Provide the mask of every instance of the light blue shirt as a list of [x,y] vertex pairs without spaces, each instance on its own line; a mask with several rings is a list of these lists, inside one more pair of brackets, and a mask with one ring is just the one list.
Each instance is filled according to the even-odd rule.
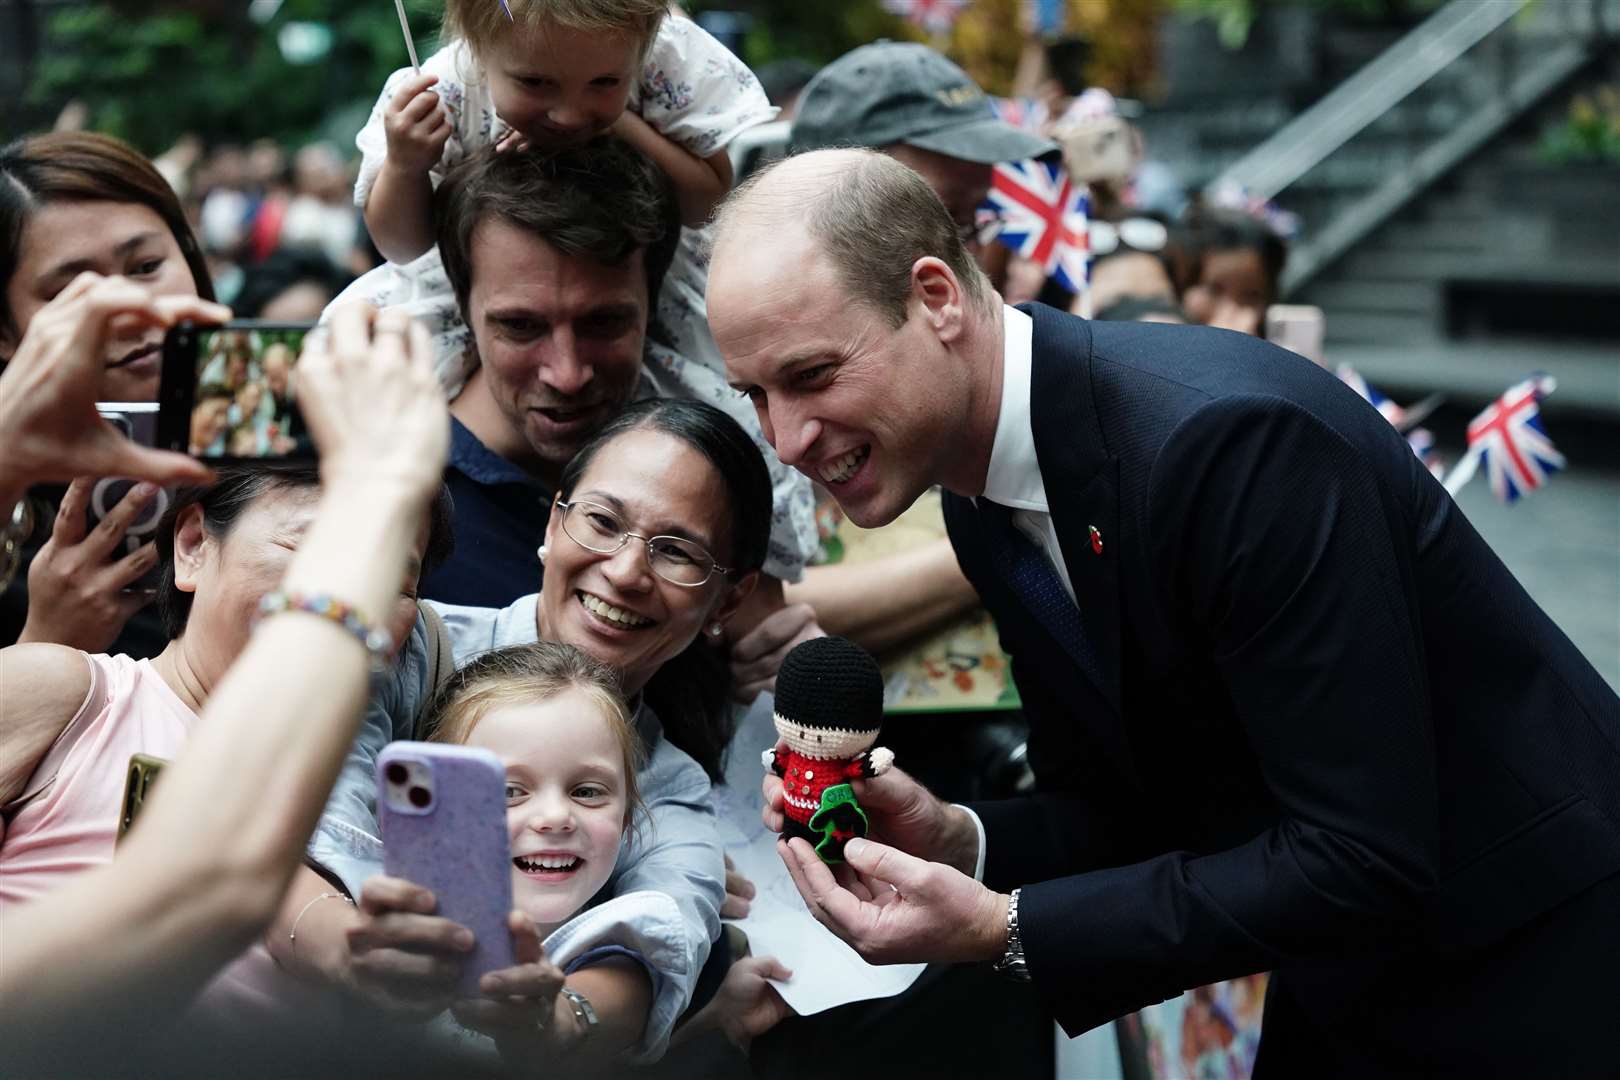
[[[719,910],[724,898],[723,852],[706,773],[691,757],[665,740],[658,717],[644,705],[638,709],[634,720],[648,757],[637,779],[648,812],[639,829],[622,847],[613,872],[593,903],[642,891],[661,893],[674,902],[679,920],[658,917],[649,910],[639,927],[643,943],[657,941],[659,947],[636,950],[654,973],[654,1001],[642,1042],[630,1052],[632,1058],[653,1059],[662,1053],[677,1018],[686,1007],[720,926]],[[389,741],[411,738],[413,722],[428,693],[429,646],[425,619],[419,616],[398,664],[374,676],[367,714],[308,848],[310,859],[357,897],[365,880],[383,871],[375,807],[375,761]],[[480,652],[538,641],[536,614],[538,594],[528,594],[502,609],[433,605],[444,619],[458,668]]]

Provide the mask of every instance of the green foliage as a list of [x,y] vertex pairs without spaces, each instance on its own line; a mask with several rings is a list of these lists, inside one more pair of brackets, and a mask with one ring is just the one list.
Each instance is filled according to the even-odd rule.
[[1560,165],[1579,164],[1606,164],[1620,166],[1620,85],[1599,87],[1594,94],[1576,96],[1572,101],[1568,115],[1563,121],[1544,131],[1538,150],[1538,156],[1550,164]]
[[856,46],[882,38],[913,41],[922,35],[903,20],[882,10],[877,0],[696,0],[682,6],[695,16],[706,10],[742,11],[751,19],[741,49],[744,61],[756,68],[781,59],[804,59],[819,64],[829,62]]
[[[286,0],[273,18],[261,26],[247,18],[247,5],[155,5],[136,15],[107,2],[56,8],[46,23],[25,98],[35,115],[48,116],[72,99],[89,106],[91,129],[119,135],[150,154],[159,153],[188,131],[209,140],[243,142],[266,136],[291,145],[316,137],[351,138],[389,72],[408,62],[393,5],[386,0],[339,6],[326,0]],[[276,36],[290,21],[326,24],[332,35],[332,49],[321,61],[303,66],[290,64],[282,55]],[[411,20],[420,53],[431,51],[439,17],[435,11],[412,10]],[[343,132],[330,131],[326,123],[335,114],[344,115]]]

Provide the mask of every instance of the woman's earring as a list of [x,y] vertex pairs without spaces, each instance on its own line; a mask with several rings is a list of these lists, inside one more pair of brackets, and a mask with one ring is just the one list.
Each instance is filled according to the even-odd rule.
[[708,629],[711,636],[718,637],[723,633],[723,625],[718,622],[714,622]]
[[544,543],[537,548],[537,555],[539,560],[543,565],[549,554],[549,549],[548,545]]

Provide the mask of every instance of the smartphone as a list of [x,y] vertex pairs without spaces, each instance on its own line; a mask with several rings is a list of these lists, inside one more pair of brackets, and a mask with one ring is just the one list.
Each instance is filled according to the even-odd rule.
[[1314,305],[1272,304],[1266,310],[1264,336],[1268,341],[1300,354],[1320,366],[1325,366],[1324,343],[1325,323],[1322,309]]
[[437,899],[437,914],[469,928],[475,936],[475,949],[466,958],[458,989],[464,996],[479,996],[478,979],[488,972],[512,966],[515,961],[508,920],[512,905],[512,866],[506,818],[505,771],[497,757],[485,750],[425,742],[395,741],[382,750],[376,765],[377,799],[386,874],[429,888]]
[[130,756],[118,828],[117,842],[121,843],[139,814],[155,780],[166,763],[164,759],[136,752]]
[[314,324],[235,321],[210,327],[183,321],[172,328],[165,337],[159,411],[154,445],[212,462],[226,463],[316,457],[296,401],[296,369],[304,339]]
[[[127,438],[144,446],[155,446],[160,403],[156,402],[108,402],[96,404],[98,413]],[[159,524],[170,503],[171,493],[166,489],[161,489],[129,526],[109,561],[115,561],[128,555],[155,539]],[[105,477],[94,485],[86,513],[87,530],[94,529],[138,481],[129,478]],[[123,593],[149,595],[156,593],[161,575],[160,567],[155,566],[123,588]]]

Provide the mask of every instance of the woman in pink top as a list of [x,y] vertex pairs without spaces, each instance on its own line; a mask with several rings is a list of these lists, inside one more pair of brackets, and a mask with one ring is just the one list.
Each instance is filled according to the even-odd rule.
[[[277,586],[320,505],[320,479],[313,461],[221,468],[216,485],[181,492],[158,535],[164,575],[159,600],[171,644],[151,661],[92,654],[58,645],[22,644],[0,651],[0,667],[6,687],[0,714],[0,908],[40,900],[82,873],[112,861],[131,755],[139,753],[171,761],[178,756],[214,688],[247,644],[260,598]],[[256,945],[212,983],[198,1002],[209,1025],[246,1034],[291,1008],[317,1016],[322,1009]],[[448,505],[442,494],[413,542],[406,576],[385,625],[395,641],[404,641],[416,616],[416,584],[423,567],[441,561],[448,549]]]

